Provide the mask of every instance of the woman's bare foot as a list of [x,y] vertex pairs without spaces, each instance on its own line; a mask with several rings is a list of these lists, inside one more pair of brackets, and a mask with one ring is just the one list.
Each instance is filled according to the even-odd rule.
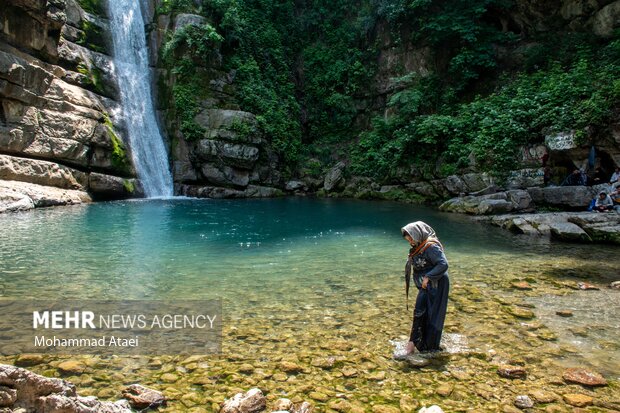
[[406,349],[406,354],[413,354],[415,351],[415,347],[413,342],[411,341],[410,340],[407,344]]

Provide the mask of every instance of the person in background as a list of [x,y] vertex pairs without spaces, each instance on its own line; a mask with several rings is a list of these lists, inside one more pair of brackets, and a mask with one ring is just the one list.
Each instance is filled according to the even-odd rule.
[[562,186],[582,186],[586,185],[587,180],[584,173],[579,169],[575,169],[571,174],[566,177],[562,184]]
[[406,350],[407,354],[414,352],[414,346],[421,352],[439,351],[441,338],[446,314],[449,289],[448,264],[443,247],[432,228],[421,220],[407,225],[400,230],[403,236],[411,246],[405,269],[405,281],[407,296],[411,275],[419,291],[416,300],[410,338]]
[[610,199],[611,197],[613,203],[613,207],[615,211],[620,213],[620,183],[617,183],[617,185],[614,191],[610,193]]
[[597,212],[605,212],[613,210],[613,202],[610,196],[608,195],[604,192],[600,192],[600,193],[596,200],[594,207],[594,211]]
[[620,167],[616,167],[614,172],[611,177],[609,182],[610,184],[614,184],[620,181]]
[[544,169],[543,175],[544,183],[544,187],[549,186],[551,180],[552,174],[551,169],[549,166],[545,166]]

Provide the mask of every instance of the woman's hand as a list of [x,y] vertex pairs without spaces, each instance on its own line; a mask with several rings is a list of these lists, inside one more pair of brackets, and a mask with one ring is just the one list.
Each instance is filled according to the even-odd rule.
[[427,289],[428,281],[429,283],[429,278],[426,276],[424,276],[422,281],[422,285],[421,288],[423,289]]

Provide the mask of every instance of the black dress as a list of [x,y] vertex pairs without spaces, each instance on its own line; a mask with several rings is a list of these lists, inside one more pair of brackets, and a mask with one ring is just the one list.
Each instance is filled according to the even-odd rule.
[[[444,322],[446,314],[449,289],[448,262],[440,245],[435,243],[424,251],[412,257],[413,278],[418,290],[414,312],[414,316],[410,339],[419,351],[440,351],[440,344]],[[428,277],[429,281],[425,290],[421,288],[424,275]]]

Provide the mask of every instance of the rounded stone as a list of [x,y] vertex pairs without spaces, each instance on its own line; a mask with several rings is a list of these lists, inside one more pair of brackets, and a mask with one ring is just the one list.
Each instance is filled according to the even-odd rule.
[[581,368],[571,368],[564,371],[563,378],[566,382],[580,384],[586,386],[606,386],[607,382],[603,376],[598,373],[594,372]]
[[591,405],[593,402],[593,398],[589,396],[581,394],[564,394],[563,397],[564,401],[568,404],[575,407],[585,407]]
[[531,400],[529,396],[525,395],[518,395],[520,396],[516,396],[514,403],[516,407],[520,408],[521,409],[528,409],[533,407],[535,403]]
[[78,375],[83,373],[86,367],[83,362],[78,361],[71,360],[60,363],[57,367],[62,374],[69,375]]

